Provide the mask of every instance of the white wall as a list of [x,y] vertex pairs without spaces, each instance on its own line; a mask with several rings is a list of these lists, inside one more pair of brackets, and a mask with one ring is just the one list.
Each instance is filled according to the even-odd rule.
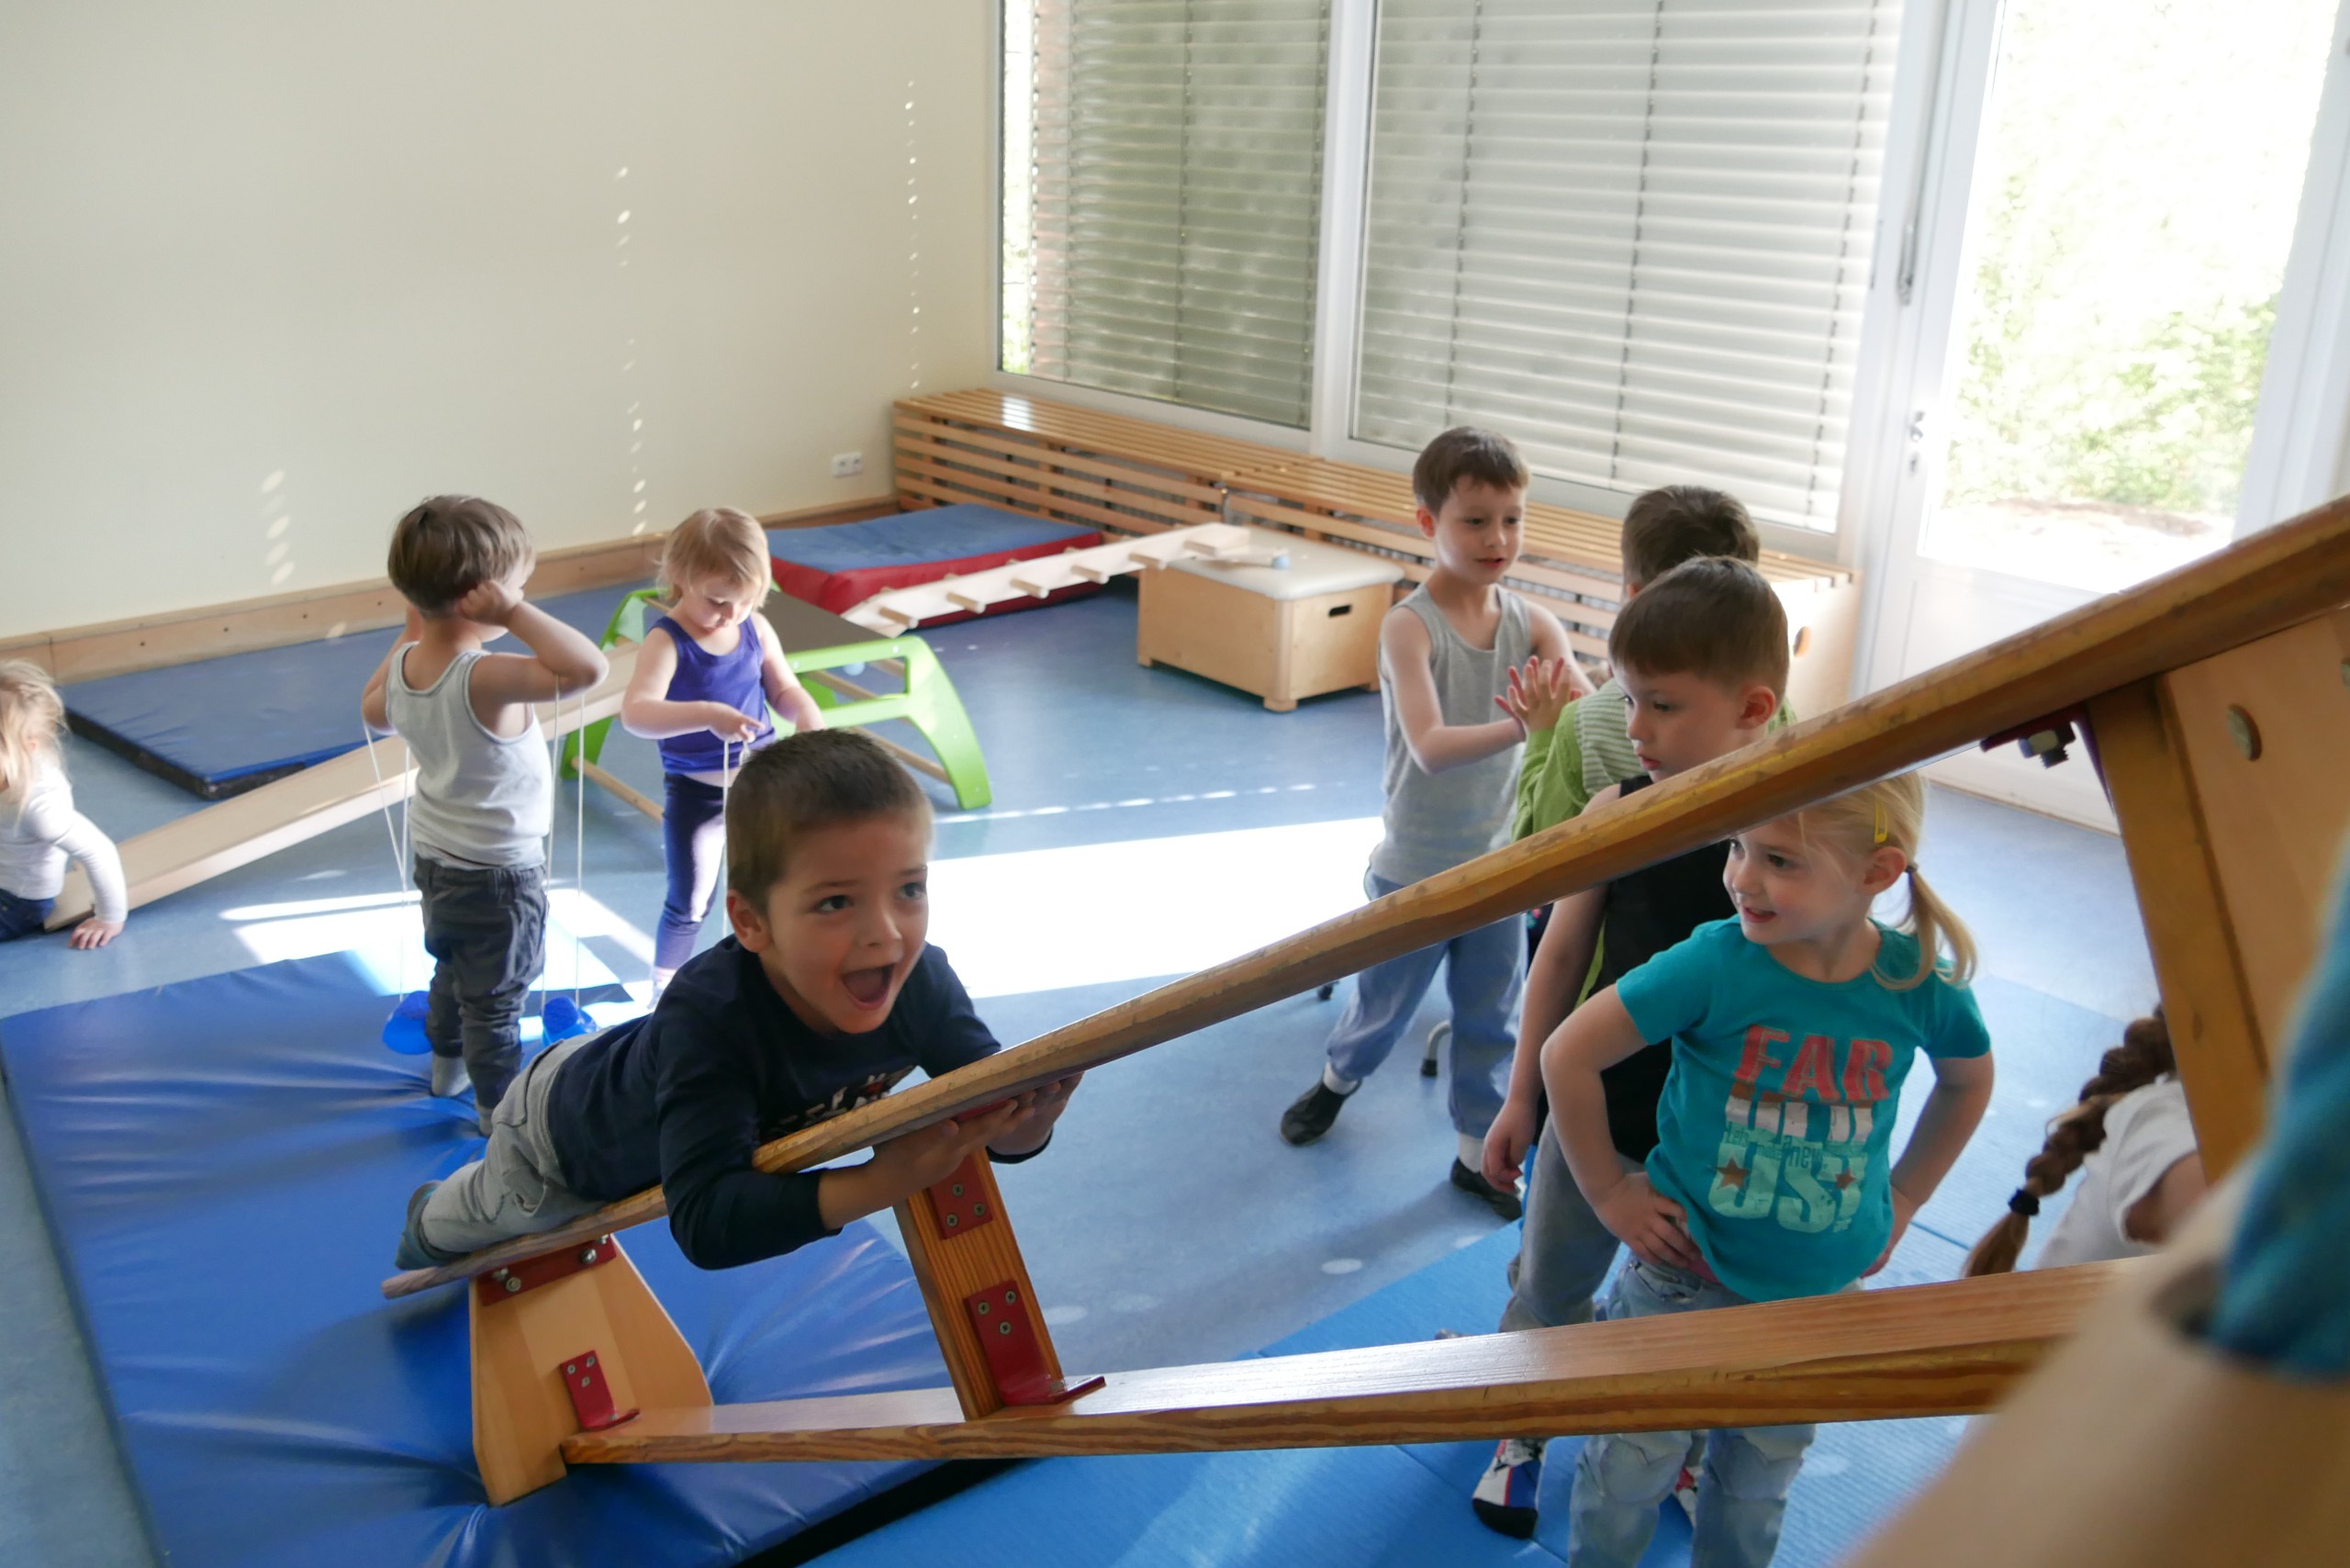
[[[989,211],[994,14],[982,0],[702,0],[672,6],[602,0],[79,1],[0,6],[0,636],[377,577],[391,522],[426,493],[470,489],[515,509],[544,548],[666,526],[700,504],[788,510],[886,492],[890,398],[980,382],[994,356]],[[863,477],[832,479],[829,456],[863,450]]]

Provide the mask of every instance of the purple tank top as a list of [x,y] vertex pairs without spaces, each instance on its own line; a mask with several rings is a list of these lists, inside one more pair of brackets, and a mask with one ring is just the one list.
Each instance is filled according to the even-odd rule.
[[745,623],[736,648],[725,655],[714,655],[704,650],[686,630],[665,614],[654,625],[666,633],[676,647],[677,665],[665,697],[671,701],[718,701],[761,719],[761,733],[749,743],[725,743],[706,728],[657,742],[666,773],[717,772],[740,766],[749,751],[765,744],[772,735],[762,677],[762,645],[755,630]]

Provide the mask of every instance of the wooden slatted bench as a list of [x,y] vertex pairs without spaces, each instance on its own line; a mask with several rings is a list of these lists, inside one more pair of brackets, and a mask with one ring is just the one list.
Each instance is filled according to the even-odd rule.
[[[1295,457],[1226,475],[1227,511],[1233,521],[1287,530],[1391,555],[1415,582],[1427,577],[1434,549],[1415,524],[1416,503],[1408,476],[1323,460]],[[1560,615],[1574,648],[1591,658],[1605,658],[1607,633],[1621,601],[1620,521],[1560,506],[1533,502],[1527,508],[1521,557],[1509,580]],[[1860,599],[1852,574],[1836,565],[1766,551],[1760,565],[1786,606],[1794,652],[1786,699],[1800,716],[1827,711],[1847,701]]]
[[1281,449],[1009,393],[975,389],[898,401],[893,409],[893,451],[897,490],[902,503],[913,507],[979,502],[1052,519],[1140,533],[1224,521],[1224,476],[1242,469],[1277,463],[1294,456]]
[[[1013,393],[974,389],[899,401],[894,407],[892,441],[901,504],[915,508],[972,501],[1136,534],[1221,520],[1276,528],[1393,558],[1415,583],[1426,577],[1433,549],[1417,532],[1409,476]],[[1574,647],[1588,657],[1604,659],[1607,632],[1622,597],[1619,521],[1563,507],[1536,503],[1527,512],[1524,554],[1510,580],[1560,614]],[[1828,711],[1847,700],[1860,600],[1853,575],[1841,566],[1767,552],[1761,565],[1786,604],[1795,652],[1786,699],[1799,716]]]

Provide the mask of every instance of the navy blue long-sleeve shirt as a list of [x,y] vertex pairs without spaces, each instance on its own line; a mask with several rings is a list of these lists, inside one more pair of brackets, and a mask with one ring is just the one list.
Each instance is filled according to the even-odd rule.
[[760,1144],[881,1097],[917,1066],[934,1078],[1000,1049],[940,948],[925,947],[880,1028],[858,1035],[826,1036],[803,1024],[777,992],[756,957],[731,936],[680,968],[653,1014],[605,1031],[563,1064],[549,1095],[550,1129],[567,1188],[602,1203],[658,1184],[666,1188],[671,1229],[686,1257],[701,1269],[727,1268],[781,1254],[833,1233],[820,1216],[817,1173],[761,1173],[751,1161]]

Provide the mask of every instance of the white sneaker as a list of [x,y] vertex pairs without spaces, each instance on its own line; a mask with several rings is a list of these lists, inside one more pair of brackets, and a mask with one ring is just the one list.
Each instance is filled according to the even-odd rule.
[[458,1097],[470,1092],[471,1087],[469,1076],[462,1057],[444,1057],[436,1053],[431,1057],[431,1092],[439,1097]]
[[1504,1439],[1472,1494],[1472,1506],[1482,1522],[1497,1532],[1521,1540],[1533,1537],[1538,1520],[1538,1498],[1546,1439]]

